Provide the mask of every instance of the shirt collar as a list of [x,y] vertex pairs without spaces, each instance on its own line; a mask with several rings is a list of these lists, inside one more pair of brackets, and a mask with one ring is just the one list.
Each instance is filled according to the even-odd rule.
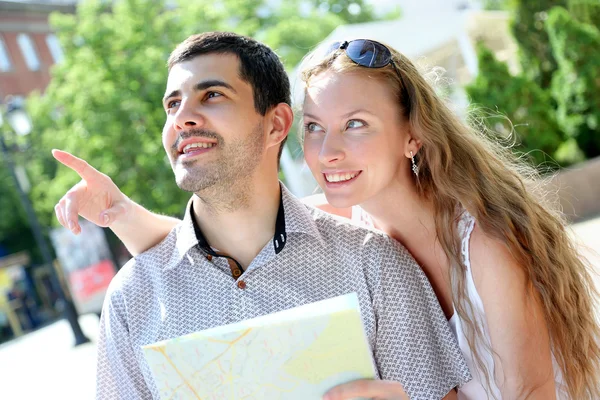
[[[307,234],[319,238],[321,237],[309,210],[308,206],[304,204],[297,198],[280,182],[280,200],[278,212],[276,220],[275,232],[272,242],[274,248],[275,254],[279,254],[283,249],[288,239],[288,233],[298,233]],[[193,247],[197,245],[208,254],[212,254],[214,251],[209,245],[199,225],[196,220],[193,209],[193,202],[194,196],[188,202],[183,220],[179,227],[177,234],[177,242],[176,246],[181,258]]]
[[295,196],[281,183],[281,189],[283,208],[285,211],[285,218],[286,228],[288,233],[292,232],[297,233],[306,234],[320,239],[321,236],[311,212],[311,207],[304,203]]

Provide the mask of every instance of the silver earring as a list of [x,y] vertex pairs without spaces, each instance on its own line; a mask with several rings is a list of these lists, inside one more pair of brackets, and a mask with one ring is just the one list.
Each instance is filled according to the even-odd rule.
[[412,166],[412,170],[416,177],[418,178],[419,168],[416,164],[414,158],[412,150],[410,153],[411,157]]

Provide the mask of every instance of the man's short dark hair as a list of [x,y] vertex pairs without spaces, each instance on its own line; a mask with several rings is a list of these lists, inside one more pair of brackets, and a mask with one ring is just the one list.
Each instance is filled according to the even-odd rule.
[[[291,94],[289,78],[281,61],[274,51],[267,46],[251,38],[229,32],[208,32],[190,36],[173,50],[168,60],[168,69],[171,70],[173,66],[179,63],[190,60],[198,56],[209,54],[235,54],[240,61],[240,76],[242,80],[249,83],[253,89],[254,104],[256,111],[263,116],[273,107],[280,103],[285,103],[291,106]],[[278,156],[278,163],[281,155],[286,138],[281,144]]]

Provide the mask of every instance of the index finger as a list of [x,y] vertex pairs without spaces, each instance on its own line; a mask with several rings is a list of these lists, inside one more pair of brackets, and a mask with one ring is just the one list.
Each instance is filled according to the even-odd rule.
[[99,173],[96,169],[89,165],[86,161],[71,154],[65,151],[53,149],[52,154],[56,160],[78,173],[81,178],[85,180],[91,179],[95,177]]

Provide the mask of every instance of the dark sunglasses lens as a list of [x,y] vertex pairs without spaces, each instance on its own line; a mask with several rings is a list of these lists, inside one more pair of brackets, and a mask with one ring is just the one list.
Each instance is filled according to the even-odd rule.
[[378,68],[386,66],[391,61],[391,53],[386,47],[379,43],[368,40],[357,40],[350,42],[346,50],[348,57],[353,61],[362,66],[373,68]]

